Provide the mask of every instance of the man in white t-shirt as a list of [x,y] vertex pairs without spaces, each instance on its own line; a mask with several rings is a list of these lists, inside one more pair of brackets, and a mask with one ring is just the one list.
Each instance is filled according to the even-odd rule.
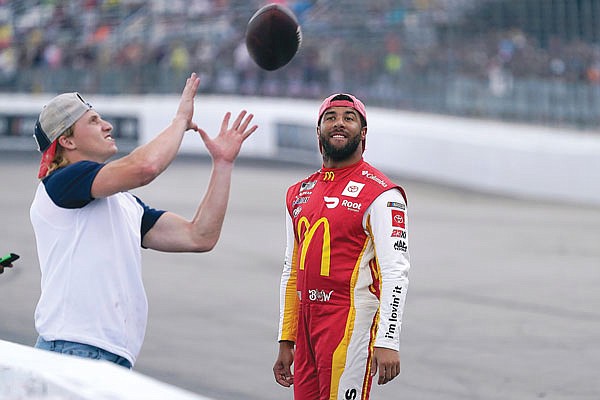
[[[242,111],[232,123],[230,113],[226,113],[218,135],[212,138],[193,121],[194,101],[200,80],[194,73],[187,79],[177,111],[171,123],[152,140],[123,157],[107,162],[117,151],[111,124],[103,119],[78,93],[64,93],[52,99],[42,110],[35,128],[34,136],[42,153],[39,175],[40,181],[30,211],[30,218],[34,229],[41,272],[41,294],[35,313],[35,324],[39,337],[35,347],[63,353],[111,361],[129,368],[134,365],[143,342],[147,319],[147,301],[141,275],[141,247],[168,252],[209,252],[218,242],[229,197],[232,169],[244,141],[258,128],[250,125],[253,115]],[[128,191],[148,184],[164,171],[176,157],[184,135],[189,129],[198,132],[212,158],[213,166],[207,191],[191,221],[167,211],[153,209]]]

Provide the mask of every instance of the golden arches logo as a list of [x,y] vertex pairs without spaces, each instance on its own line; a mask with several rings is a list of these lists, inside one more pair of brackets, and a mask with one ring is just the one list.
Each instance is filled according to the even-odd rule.
[[334,181],[335,177],[335,173],[332,171],[327,171],[325,172],[324,173],[324,181]]
[[[304,271],[305,265],[305,261],[308,248],[316,232],[320,225],[323,225],[323,238],[321,258],[320,276],[329,276],[330,266],[330,226],[327,218],[323,217],[318,220],[311,227],[310,223],[306,217],[302,217],[298,222],[298,229],[297,229],[299,238],[302,242],[302,246],[300,256],[299,269]],[[301,240],[302,236],[305,239]]]

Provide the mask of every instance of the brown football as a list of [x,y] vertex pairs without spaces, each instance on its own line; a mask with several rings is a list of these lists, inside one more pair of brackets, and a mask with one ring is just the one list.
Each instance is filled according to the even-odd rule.
[[290,62],[299,50],[302,38],[301,29],[297,19],[291,10],[280,4],[273,3],[264,6],[257,11],[249,20],[246,32],[246,46],[251,57],[258,66],[266,70],[271,71],[281,68]]

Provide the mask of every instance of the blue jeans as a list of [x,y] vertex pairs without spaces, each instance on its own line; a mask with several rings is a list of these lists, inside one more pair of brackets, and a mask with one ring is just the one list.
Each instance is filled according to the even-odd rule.
[[40,337],[39,336],[35,345],[36,348],[80,357],[100,360],[100,359],[109,361],[126,368],[131,369],[132,365],[128,360],[120,356],[102,349],[95,346],[80,343],[61,340],[47,341]]

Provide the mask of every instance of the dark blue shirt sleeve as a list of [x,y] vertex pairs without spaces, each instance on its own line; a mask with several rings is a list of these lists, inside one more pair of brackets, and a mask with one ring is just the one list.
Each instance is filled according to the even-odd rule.
[[70,209],[81,208],[88,204],[94,199],[91,194],[91,186],[98,172],[105,164],[89,161],[80,161],[57,170],[42,180],[45,187],[46,191],[52,200],[57,206]]
[[154,226],[156,222],[159,218],[166,211],[162,210],[159,210],[151,208],[144,203],[141,199],[136,196],[134,196],[139,204],[143,207],[144,211],[142,218],[141,232],[141,236],[142,240],[147,232]]

